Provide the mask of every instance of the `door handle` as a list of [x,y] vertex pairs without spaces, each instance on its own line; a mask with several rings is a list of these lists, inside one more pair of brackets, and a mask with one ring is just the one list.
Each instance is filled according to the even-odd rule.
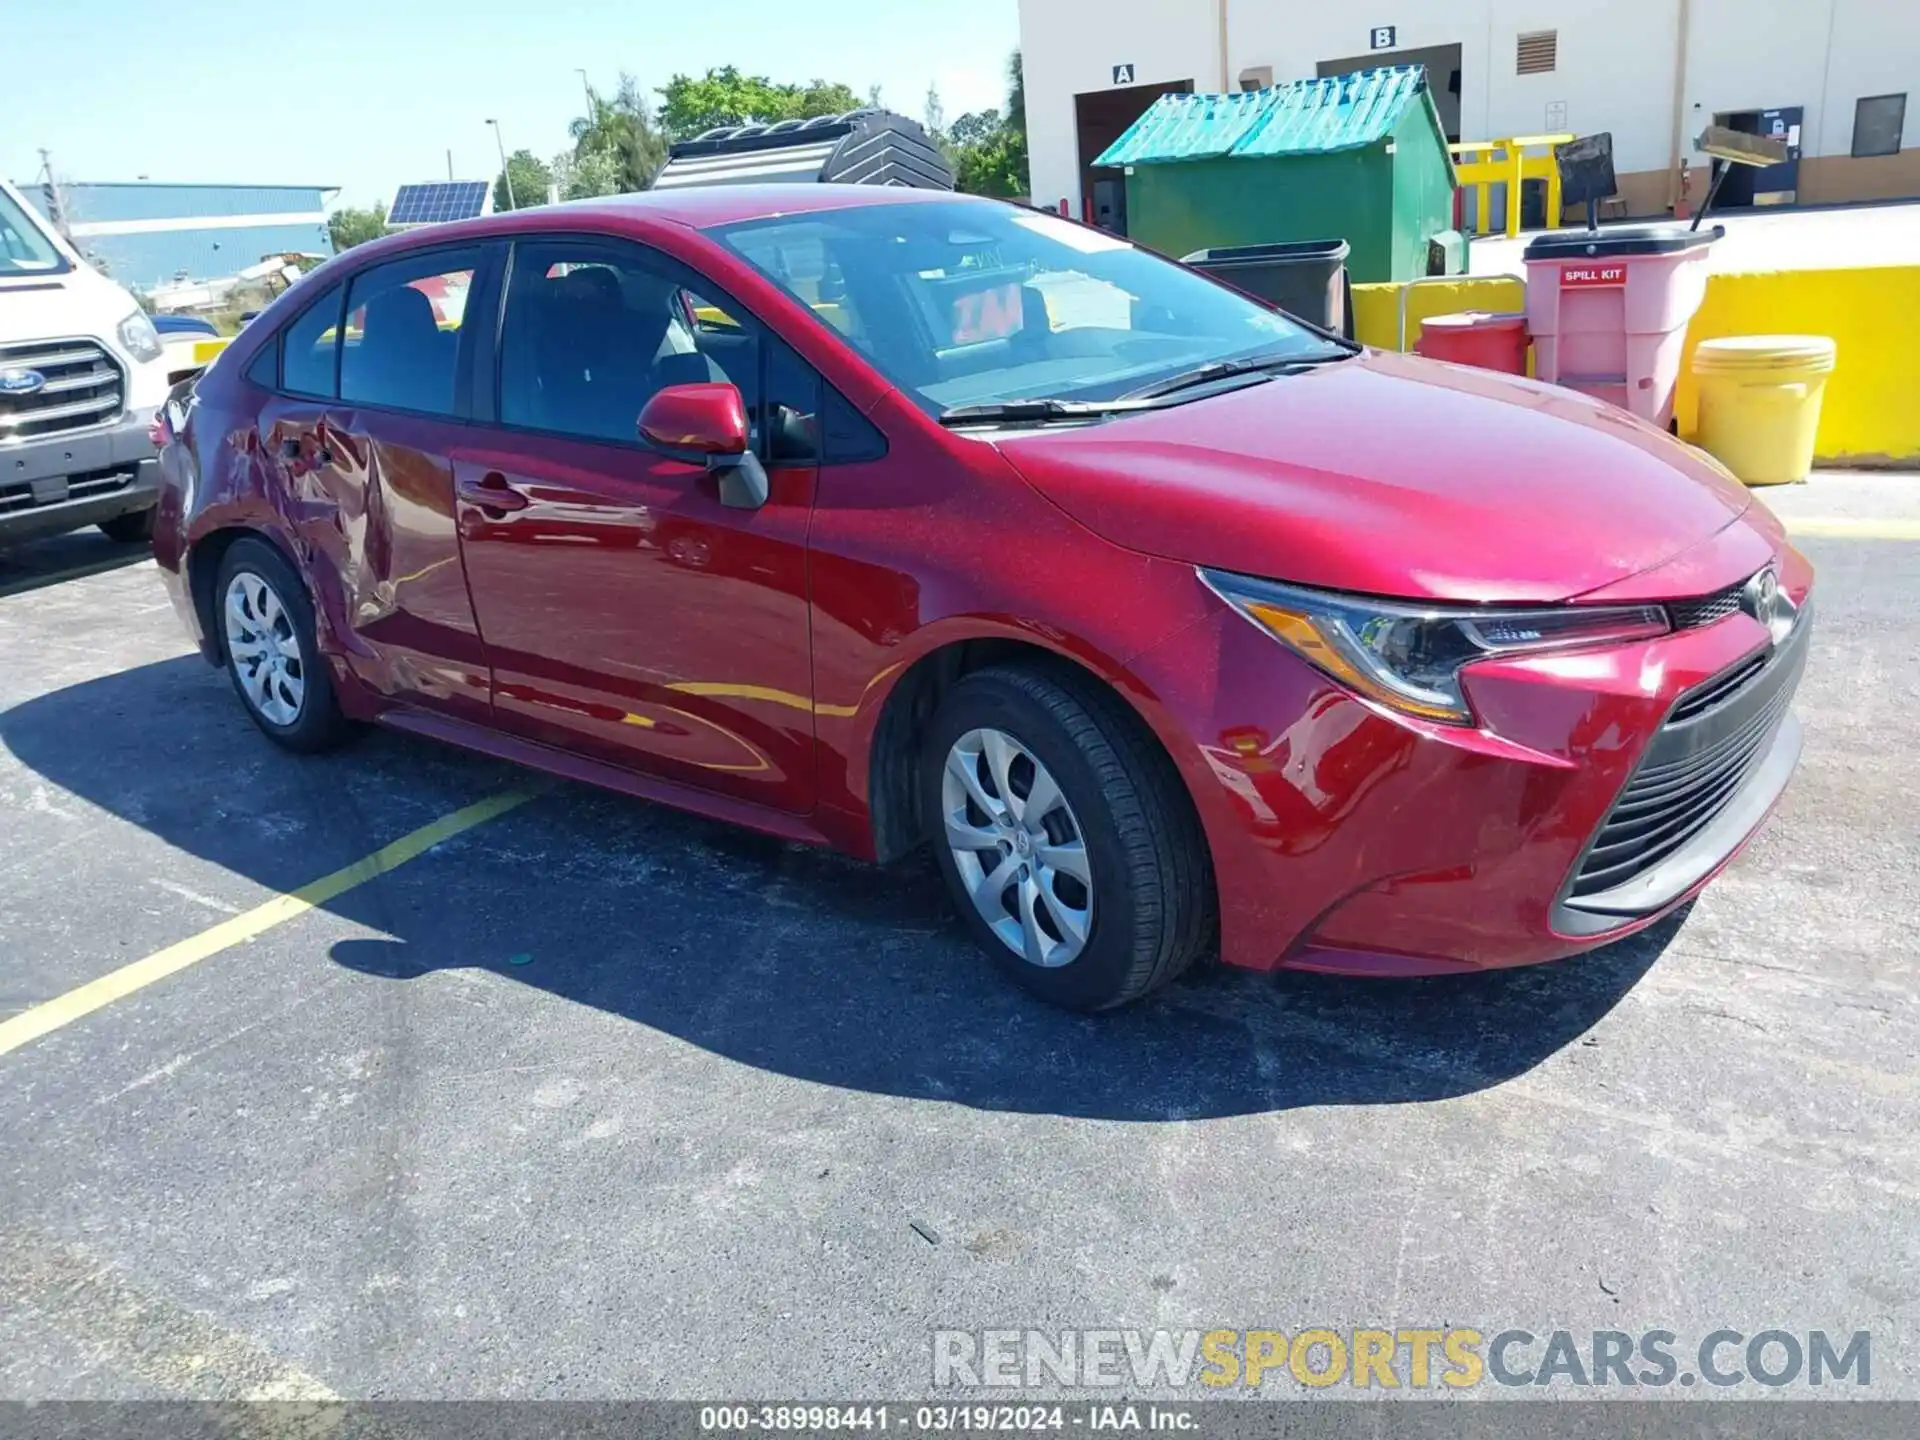
[[526,495],[512,486],[500,472],[488,472],[476,480],[461,480],[456,485],[456,495],[461,500],[487,510],[501,512],[525,510],[531,502]]

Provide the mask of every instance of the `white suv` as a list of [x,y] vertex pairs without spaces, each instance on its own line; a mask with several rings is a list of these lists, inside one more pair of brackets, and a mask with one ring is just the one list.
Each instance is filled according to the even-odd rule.
[[159,476],[150,426],[169,389],[164,350],[150,322],[129,293],[92,268],[5,182],[0,180],[0,548],[14,541],[98,524],[112,539],[141,540],[150,536]]

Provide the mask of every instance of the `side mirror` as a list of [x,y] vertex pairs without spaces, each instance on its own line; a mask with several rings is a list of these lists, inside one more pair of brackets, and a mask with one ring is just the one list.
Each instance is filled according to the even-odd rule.
[[701,466],[718,477],[720,502],[732,508],[760,508],[769,498],[769,484],[764,468],[749,447],[750,435],[743,397],[734,385],[717,381],[667,386],[649,398],[638,419],[639,438],[666,457]]

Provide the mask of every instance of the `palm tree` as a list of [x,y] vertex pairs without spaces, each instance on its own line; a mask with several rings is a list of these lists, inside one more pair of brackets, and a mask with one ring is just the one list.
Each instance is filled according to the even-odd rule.
[[589,87],[591,114],[575,118],[569,126],[576,161],[600,160],[601,164],[610,164],[618,193],[647,190],[666,159],[667,142],[654,124],[644,95],[633,76],[622,73],[615,93],[610,99]]

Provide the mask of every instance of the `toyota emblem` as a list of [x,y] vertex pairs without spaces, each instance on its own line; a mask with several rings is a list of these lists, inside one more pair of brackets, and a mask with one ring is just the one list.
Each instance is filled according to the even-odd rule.
[[1753,576],[1743,589],[1741,597],[1741,608],[1753,618],[1768,628],[1771,637],[1776,644],[1791,630],[1797,609],[1780,588],[1776,570],[1770,566]]

